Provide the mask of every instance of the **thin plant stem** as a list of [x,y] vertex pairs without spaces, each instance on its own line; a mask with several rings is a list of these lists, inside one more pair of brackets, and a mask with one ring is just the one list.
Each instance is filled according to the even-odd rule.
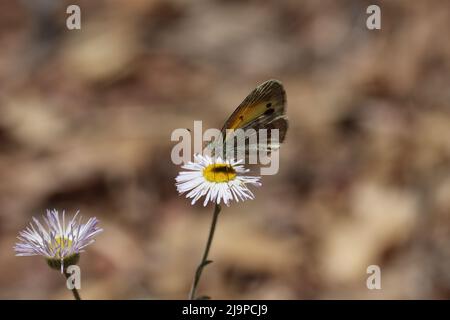
[[[77,289],[74,286],[73,289],[71,289],[72,292],[75,300],[82,300]],[[71,276],[65,272],[65,269],[64,271],[64,275],[66,278],[67,279]]]
[[189,297],[190,301],[191,300],[195,299],[196,290],[203,270],[205,266],[213,261],[208,260],[208,256],[214,235],[215,230],[219,214],[221,210],[221,206],[215,203],[215,206],[211,224],[209,232],[208,238],[205,249],[203,254],[202,259],[196,270],[196,271],[190,292]]

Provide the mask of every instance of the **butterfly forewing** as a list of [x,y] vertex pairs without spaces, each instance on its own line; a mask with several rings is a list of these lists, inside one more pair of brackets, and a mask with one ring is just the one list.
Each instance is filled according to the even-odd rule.
[[281,83],[277,80],[268,80],[254,89],[237,108],[225,123],[222,129],[222,133],[225,134],[225,129],[235,129],[249,127],[253,123],[257,122],[262,123],[269,123],[281,116],[285,116],[286,108],[286,93]]
[[[277,149],[284,140],[288,126],[286,114],[286,93],[280,81],[276,80],[268,80],[257,87],[251,92],[237,108],[228,119],[221,130],[225,147],[223,151],[223,156],[235,153],[242,153],[247,157],[250,150],[254,152],[261,150],[265,151],[269,153]],[[237,144],[235,137],[228,129],[236,130],[241,128],[246,134],[244,144]],[[267,139],[259,139],[259,129],[267,129]],[[271,129],[278,129],[278,137],[271,137]],[[208,148],[213,148],[216,144],[209,144]]]

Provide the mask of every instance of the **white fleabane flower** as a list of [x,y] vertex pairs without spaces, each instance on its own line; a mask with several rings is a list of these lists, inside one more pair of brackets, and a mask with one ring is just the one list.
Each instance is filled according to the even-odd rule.
[[189,162],[181,167],[189,171],[181,171],[176,178],[176,186],[179,193],[182,194],[188,192],[185,197],[192,198],[191,204],[195,204],[202,196],[206,196],[203,203],[204,207],[209,202],[220,204],[222,202],[228,206],[231,200],[242,201],[255,198],[253,194],[248,188],[247,183],[256,186],[261,186],[260,177],[242,175],[250,170],[241,165],[243,160],[238,161],[232,160],[224,160],[220,157],[216,158],[212,158],[206,155],[195,154],[194,157],[194,162]]
[[17,256],[29,256],[40,255],[46,258],[50,267],[63,270],[66,266],[72,265],[77,263],[79,259],[79,253],[84,251],[84,248],[91,244],[95,241],[94,237],[103,230],[98,227],[98,219],[94,217],[89,219],[85,224],[81,223],[81,216],[78,216],[79,211],[77,211],[74,217],[66,224],[65,219],[65,212],[63,211],[60,219],[59,214],[57,210],[47,210],[47,215],[42,217],[45,223],[45,228],[35,217],[26,229],[20,232],[18,238],[21,241],[15,245],[14,249]]

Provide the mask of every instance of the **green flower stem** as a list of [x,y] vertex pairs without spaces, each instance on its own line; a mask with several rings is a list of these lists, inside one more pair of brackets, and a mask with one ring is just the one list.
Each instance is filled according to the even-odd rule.
[[[75,288],[71,289],[72,292],[75,300],[82,300],[79,294],[77,289],[74,287]],[[64,275],[66,278],[67,279],[71,276],[65,272],[65,270],[63,271]]]
[[211,245],[213,239],[216,226],[219,214],[221,210],[220,205],[216,204],[215,205],[213,216],[211,224],[208,238],[205,249],[203,254],[202,259],[196,270],[195,276],[193,282],[190,292],[189,297],[190,300],[194,300],[198,284],[203,270],[205,266],[212,262],[211,260],[208,260],[208,256]]

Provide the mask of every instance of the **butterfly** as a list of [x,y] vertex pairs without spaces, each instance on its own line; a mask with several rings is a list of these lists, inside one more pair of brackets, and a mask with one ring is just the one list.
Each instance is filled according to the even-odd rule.
[[[247,158],[250,152],[255,152],[262,151],[269,153],[278,149],[280,145],[285,139],[288,126],[288,122],[286,114],[287,103],[286,98],[286,93],[282,84],[280,81],[272,79],[265,82],[256,87],[243,101],[236,109],[226,121],[221,130],[222,140],[211,143],[206,147],[214,154],[213,148],[217,148],[219,142],[225,147],[221,149],[217,149],[223,156],[232,154],[235,155],[235,151],[244,153]],[[249,134],[245,136],[245,143],[236,144],[233,133],[240,129]],[[267,129],[267,138],[262,140],[259,129]],[[278,137],[272,137],[271,130],[278,129]]]

